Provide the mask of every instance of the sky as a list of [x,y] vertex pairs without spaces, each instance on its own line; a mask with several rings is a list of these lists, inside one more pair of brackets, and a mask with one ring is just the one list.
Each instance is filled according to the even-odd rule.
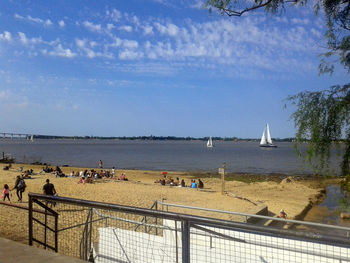
[[295,133],[294,122],[289,118],[295,109],[289,104],[285,110],[286,97],[306,90],[316,91],[328,88],[332,85],[347,83],[349,75],[340,65],[332,76],[318,75],[319,55],[326,51],[325,22],[322,14],[315,16],[311,7],[292,7],[281,13],[273,15],[258,11],[234,19],[207,10],[201,0],[192,0],[64,1],[43,0],[27,1],[10,1],[2,0],[0,6],[0,132],[26,133],[48,135],[87,136],[182,136],[203,137],[210,136],[256,138],[261,136],[265,123],[269,123],[272,137],[278,138],[293,137]]

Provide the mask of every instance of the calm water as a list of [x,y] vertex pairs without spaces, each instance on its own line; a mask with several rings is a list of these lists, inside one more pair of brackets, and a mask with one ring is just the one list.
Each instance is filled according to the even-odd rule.
[[[227,142],[221,141],[215,142],[215,148],[207,148],[205,141],[147,141],[103,140],[38,140],[33,141],[2,139],[0,143],[0,152],[8,153],[15,157],[17,162],[31,163],[37,161],[54,165],[62,165],[92,167],[97,167],[100,158],[106,168],[114,166],[118,168],[131,169],[195,171],[193,170],[210,171],[216,171],[225,161],[228,171],[242,173],[269,173],[302,174],[311,173],[311,170],[298,159],[294,152],[292,143],[277,143],[278,148],[260,148],[256,142]],[[338,163],[334,160],[334,166]]]

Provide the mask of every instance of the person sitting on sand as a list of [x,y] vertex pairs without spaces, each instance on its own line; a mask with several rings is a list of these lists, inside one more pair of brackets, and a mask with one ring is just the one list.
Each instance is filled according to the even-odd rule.
[[197,188],[197,184],[194,179],[192,181],[191,188]]
[[174,180],[174,184],[177,186],[180,185],[180,181],[178,176],[175,181]]
[[286,219],[287,217],[287,215],[283,209],[280,211],[280,216],[278,217]]
[[202,179],[198,179],[198,188],[203,189],[204,187],[204,185],[202,181],[200,180]]
[[182,179],[181,182],[181,187],[186,187],[184,179]]
[[120,180],[127,181],[129,180],[126,178],[126,174],[124,173],[122,173],[121,177],[120,175]]
[[165,186],[166,183],[164,178],[160,180],[160,184],[164,186]]

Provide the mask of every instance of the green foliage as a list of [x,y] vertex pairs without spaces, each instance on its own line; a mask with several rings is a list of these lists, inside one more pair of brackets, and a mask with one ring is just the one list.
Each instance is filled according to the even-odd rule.
[[332,146],[336,145],[343,153],[343,158],[341,167],[342,175],[350,175],[350,88],[350,84],[342,86],[333,86],[330,90],[326,90],[317,92],[302,92],[296,95],[288,97],[288,101],[297,106],[297,109],[291,117],[294,120],[297,131],[296,137],[298,143],[302,142],[305,138],[309,140],[309,146],[306,153],[306,159],[310,165],[313,165],[318,173],[321,173],[329,168],[330,151]]

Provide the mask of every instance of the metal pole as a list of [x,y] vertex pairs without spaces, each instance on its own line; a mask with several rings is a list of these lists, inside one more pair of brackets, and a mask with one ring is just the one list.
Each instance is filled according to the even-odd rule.
[[[155,206],[155,210],[158,210],[158,201],[156,201]],[[155,223],[157,227],[158,224],[158,217],[155,217]],[[156,236],[158,235],[158,227],[155,228]]]
[[90,225],[89,240],[89,255],[91,252],[92,232],[93,231],[92,227],[93,211],[91,207],[90,209],[90,218],[89,216],[90,221]]
[[222,185],[221,194],[223,195],[225,191],[225,172],[226,164],[224,161],[222,168],[222,172],[221,176],[222,180]]
[[33,220],[33,214],[32,216],[33,210],[33,206],[32,197],[29,196],[29,214],[28,212],[29,216],[29,220],[28,224],[29,228],[29,245],[32,246],[33,244],[33,224],[32,226]]
[[183,221],[182,222],[182,262],[185,263],[190,263],[190,222],[186,220],[185,220]]
[[45,207],[45,213],[44,218],[45,216],[44,232],[44,247],[46,250],[47,246],[47,210]]
[[58,250],[58,215],[55,215],[55,251],[57,254]]

